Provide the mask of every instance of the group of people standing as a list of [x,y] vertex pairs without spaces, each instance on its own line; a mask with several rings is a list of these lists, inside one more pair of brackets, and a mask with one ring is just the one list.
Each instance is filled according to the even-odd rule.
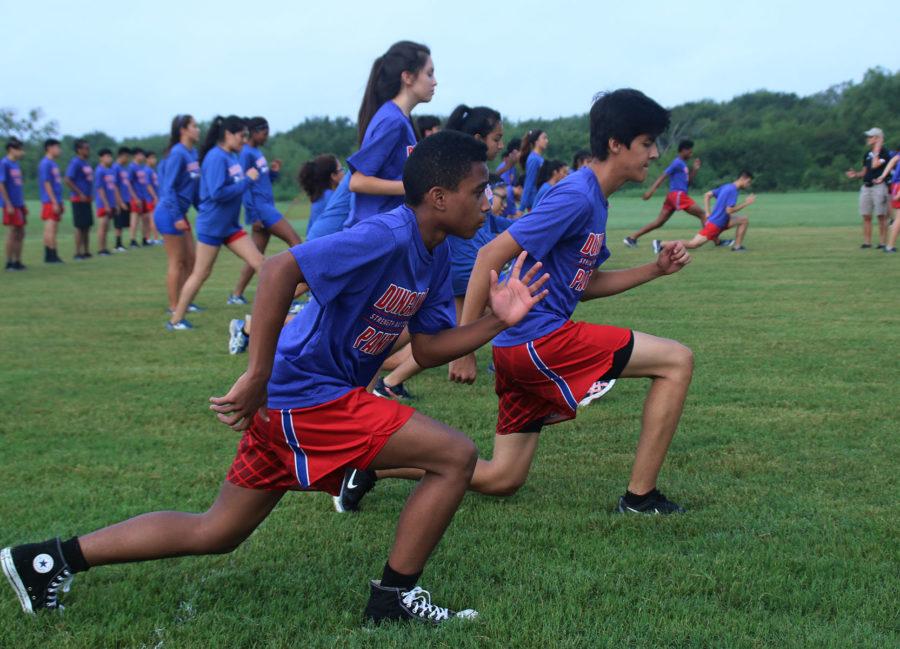
[[[884,133],[879,127],[873,127],[864,132],[869,150],[864,154],[862,168],[846,170],[846,177],[853,179],[862,179],[862,185],[859,192],[859,211],[863,221],[863,242],[860,249],[873,249],[873,216],[877,217],[879,242],[876,248],[887,253],[897,253],[896,244],[900,230],[900,160],[900,151],[892,152],[885,146]],[[893,223],[889,225],[888,217],[893,209]]]

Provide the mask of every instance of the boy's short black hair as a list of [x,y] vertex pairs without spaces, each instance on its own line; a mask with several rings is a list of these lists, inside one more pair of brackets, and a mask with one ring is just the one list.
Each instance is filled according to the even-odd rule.
[[684,150],[693,149],[694,145],[693,141],[689,139],[684,139],[679,142],[677,150],[679,153]]
[[508,143],[504,153],[504,157],[508,156],[512,152],[521,148],[521,144],[522,142],[521,138],[516,137],[511,139]]
[[141,155],[145,155],[146,153],[142,148],[138,147],[133,147],[132,150],[132,155],[134,156]]
[[14,137],[10,137],[6,144],[6,150],[8,151],[11,149],[22,149],[24,146],[21,140]]
[[753,173],[746,169],[744,169],[740,171],[739,177],[748,177],[751,181],[754,177]]
[[431,115],[422,115],[416,117],[416,126],[420,135],[424,135],[425,131],[441,126],[441,120],[439,117]]
[[596,97],[590,111],[590,143],[592,155],[599,160],[607,160],[609,153],[609,142],[612,138],[628,148],[638,135],[646,134],[655,139],[668,128],[670,120],[670,112],[638,90],[625,88],[606,93],[602,93]]
[[101,148],[98,153],[98,157],[103,157],[104,155],[108,155],[112,156],[112,151],[108,148]]
[[403,183],[405,190],[405,200],[407,204],[414,207],[421,204],[426,193],[433,187],[442,187],[452,191],[457,189],[460,182],[470,173],[472,163],[487,162],[487,146],[470,135],[455,131],[443,130],[419,142],[413,150],[405,164],[403,172]]
[[132,155],[132,149],[128,147],[123,146],[118,148],[117,155],[121,156],[122,155]]
[[87,141],[79,138],[74,141],[73,146],[73,151],[77,152],[84,147],[90,145]]
[[60,145],[60,140],[53,138],[49,138],[45,140],[43,145],[44,151],[47,151],[50,147]]
[[149,150],[145,150],[144,153],[146,157],[154,156],[158,155],[154,152],[156,151]]

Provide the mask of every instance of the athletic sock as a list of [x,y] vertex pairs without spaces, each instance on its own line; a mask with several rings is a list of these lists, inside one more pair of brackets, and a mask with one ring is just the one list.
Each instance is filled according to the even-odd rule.
[[656,495],[657,489],[655,488],[645,494],[639,495],[627,490],[624,497],[625,503],[629,506],[639,506]]
[[242,333],[243,334],[249,338],[250,334],[247,330],[246,327],[246,325],[242,325],[241,331]]
[[83,555],[77,536],[61,543],[61,548],[63,557],[68,565],[71,572],[75,573],[87,571],[89,567]]
[[411,575],[406,575],[396,571],[386,562],[384,568],[381,583],[382,587],[393,588],[398,588],[404,591],[410,590],[414,587],[422,573],[421,572]]
[[121,236],[117,236],[116,239],[116,246],[117,248],[122,247],[122,240]]

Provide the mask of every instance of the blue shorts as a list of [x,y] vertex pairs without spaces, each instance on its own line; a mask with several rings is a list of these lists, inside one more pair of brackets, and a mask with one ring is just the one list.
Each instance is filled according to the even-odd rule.
[[210,246],[214,246],[218,247],[223,245],[227,245],[243,237],[248,233],[242,228],[237,228],[222,236],[212,235],[199,232],[197,234],[197,240],[200,242]]
[[[184,234],[184,231],[178,230],[175,226],[176,221],[184,219],[190,225],[185,217],[180,217],[176,218],[167,207],[160,203],[156,207],[153,214],[153,218],[157,231],[161,234],[173,236],[180,236]],[[189,227],[186,231],[190,231]]]
[[257,206],[250,208],[245,206],[245,221],[249,226],[260,221],[265,228],[269,228],[276,223],[284,218],[282,214],[272,204],[266,204],[261,206]]

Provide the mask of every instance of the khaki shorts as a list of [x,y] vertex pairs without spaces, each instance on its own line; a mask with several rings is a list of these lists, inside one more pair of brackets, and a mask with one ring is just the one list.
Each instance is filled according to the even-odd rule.
[[883,216],[887,214],[888,200],[888,190],[886,184],[882,183],[869,187],[864,185],[860,188],[859,201],[859,209],[861,215],[870,215]]

